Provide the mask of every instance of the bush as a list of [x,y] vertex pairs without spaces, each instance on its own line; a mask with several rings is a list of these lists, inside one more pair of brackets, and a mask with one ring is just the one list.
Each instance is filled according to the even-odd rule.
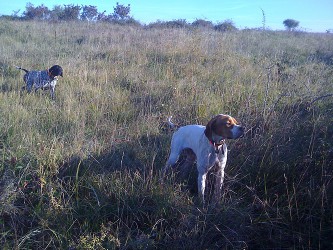
[[189,26],[189,25],[185,19],[177,19],[179,20],[167,21],[157,21],[153,23],[148,24],[146,27],[149,28],[188,28]]
[[205,20],[201,19],[197,19],[196,21],[192,22],[192,24],[191,25],[196,28],[213,28],[214,26],[212,22],[210,21]]
[[214,26],[214,28],[216,31],[225,32],[229,32],[236,31],[237,29],[234,24],[232,20],[227,20],[225,21],[220,23]]

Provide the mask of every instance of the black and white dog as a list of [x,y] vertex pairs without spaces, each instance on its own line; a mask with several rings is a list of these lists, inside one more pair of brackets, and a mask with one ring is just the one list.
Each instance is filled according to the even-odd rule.
[[39,89],[45,90],[50,89],[51,98],[54,99],[55,97],[55,87],[57,83],[58,77],[58,76],[62,76],[63,78],[63,71],[62,67],[58,65],[55,65],[50,68],[51,69],[39,71],[29,71],[23,68],[16,66],[16,68],[20,69],[26,72],[26,73],[23,78],[25,83],[26,83],[26,88],[29,93],[34,88],[36,92]]

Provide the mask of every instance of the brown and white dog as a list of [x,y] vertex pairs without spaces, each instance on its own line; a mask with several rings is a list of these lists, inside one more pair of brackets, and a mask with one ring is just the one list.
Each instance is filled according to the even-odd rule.
[[[173,134],[171,145],[171,151],[164,170],[164,173],[171,167],[175,165],[181,152],[186,149],[192,151],[187,158],[188,161],[195,162],[195,157],[193,157],[193,153],[195,154],[197,162],[198,178],[198,191],[204,203],[205,201],[205,195],[206,179],[208,172],[215,167],[217,171],[217,175],[214,193],[216,199],[218,199],[221,191],[224,178],[224,171],[227,160],[227,146],[224,139],[236,139],[244,134],[244,128],[237,123],[236,119],[228,115],[220,114],[210,120],[206,126],[198,125],[189,125],[181,127]],[[169,119],[170,126],[175,126],[173,125]]]

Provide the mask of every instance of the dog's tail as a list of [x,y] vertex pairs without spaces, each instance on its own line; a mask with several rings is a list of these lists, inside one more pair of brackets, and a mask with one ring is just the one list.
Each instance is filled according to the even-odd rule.
[[177,130],[179,127],[178,125],[173,123],[171,119],[172,119],[172,116],[169,116],[167,119],[167,121],[164,121],[160,124],[159,129],[160,127],[161,131],[163,131],[168,133],[168,132]]
[[24,71],[27,73],[29,72],[29,71],[21,67],[17,66],[15,66],[16,68]]
[[175,124],[171,121],[172,117],[173,116],[169,116],[167,120],[167,122],[171,130],[176,130],[179,126]]

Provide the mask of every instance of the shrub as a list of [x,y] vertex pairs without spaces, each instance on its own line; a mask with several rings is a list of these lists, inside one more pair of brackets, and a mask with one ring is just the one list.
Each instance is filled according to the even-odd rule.
[[214,28],[216,31],[225,32],[229,32],[236,31],[237,29],[234,24],[232,20],[226,20],[214,26]]
[[205,20],[201,19],[198,19],[194,21],[194,23],[193,21],[191,25],[194,27],[199,28],[213,28],[214,26],[212,22],[210,21]]
[[165,21],[161,21],[159,20],[155,22],[151,23],[147,25],[147,28],[185,28],[189,27],[189,25],[185,19],[177,19],[179,20]]

